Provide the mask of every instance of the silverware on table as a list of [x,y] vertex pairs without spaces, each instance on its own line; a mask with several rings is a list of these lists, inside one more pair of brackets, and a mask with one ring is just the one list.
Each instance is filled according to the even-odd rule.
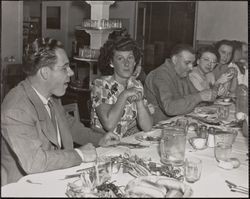
[[31,184],[37,184],[42,185],[42,183],[38,182],[34,182],[29,179],[28,179],[25,181]]
[[249,193],[249,189],[245,187],[241,186],[239,186],[235,184],[234,183],[227,180],[225,180],[225,181],[232,192],[239,192],[247,194]]
[[142,145],[139,143],[131,143],[121,142],[115,145],[111,145],[110,147],[124,146],[130,148],[130,149],[137,148],[146,148],[150,146],[146,145]]
[[244,191],[236,188],[232,188],[230,189],[233,193],[234,192],[242,193],[248,195],[250,193],[248,191]]

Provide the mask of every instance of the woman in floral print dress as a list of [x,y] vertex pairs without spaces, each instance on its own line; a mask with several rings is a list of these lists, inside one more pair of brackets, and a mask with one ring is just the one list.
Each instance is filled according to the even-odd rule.
[[98,66],[102,74],[101,78],[94,80],[91,92],[92,105],[91,116],[91,124],[92,128],[102,129],[106,132],[113,132],[121,137],[125,137],[142,130],[147,131],[151,130],[152,126],[152,119],[148,107],[147,101],[144,97],[143,86],[140,81],[136,79],[140,72],[140,68],[139,64],[141,57],[141,51],[136,42],[127,35],[121,35],[123,34],[110,37],[100,50],[100,55],[98,61]]

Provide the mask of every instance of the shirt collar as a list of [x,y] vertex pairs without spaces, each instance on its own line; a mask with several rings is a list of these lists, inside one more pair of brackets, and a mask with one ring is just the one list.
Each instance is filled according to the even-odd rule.
[[31,86],[37,94],[45,106],[46,105],[47,105],[50,98],[48,99],[47,99],[42,95],[32,86]]

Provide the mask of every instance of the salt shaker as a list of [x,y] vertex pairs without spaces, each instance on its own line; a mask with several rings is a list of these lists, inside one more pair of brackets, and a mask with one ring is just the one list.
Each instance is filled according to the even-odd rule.
[[214,147],[215,143],[214,144],[215,135],[214,137],[215,133],[215,128],[213,127],[209,127],[208,129],[208,133],[207,146],[210,147]]
[[208,135],[208,133],[207,126],[205,125],[201,125],[199,131],[199,137],[204,138],[206,139]]

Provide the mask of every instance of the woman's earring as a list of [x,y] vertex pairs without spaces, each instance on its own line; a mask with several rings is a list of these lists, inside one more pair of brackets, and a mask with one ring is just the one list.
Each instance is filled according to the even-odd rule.
[[110,67],[113,68],[114,68],[113,64],[110,64]]

